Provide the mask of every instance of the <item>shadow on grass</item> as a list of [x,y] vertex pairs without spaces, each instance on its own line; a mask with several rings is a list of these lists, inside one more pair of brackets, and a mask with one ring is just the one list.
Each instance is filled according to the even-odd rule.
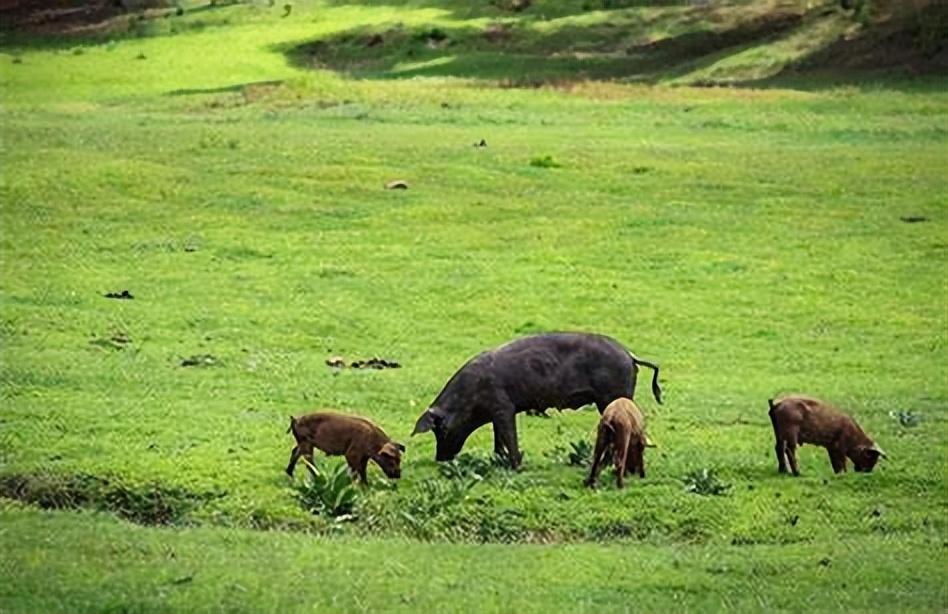
[[[314,41],[276,48],[298,67],[333,70],[360,79],[408,79],[416,77],[452,77],[491,81],[503,87],[529,87],[588,80],[652,83],[685,79],[730,57],[796,35],[823,19],[841,19],[835,3],[825,3],[805,12],[801,7],[738,11],[732,6],[723,12],[721,3],[684,7],[678,2],[659,2],[665,9],[642,11],[604,11],[591,20],[557,27],[532,14],[550,3],[537,2],[514,16],[488,3],[473,5],[452,1],[427,3],[465,17],[506,16],[483,27],[466,24],[455,27],[436,25],[410,27],[400,24],[356,28]],[[915,88],[912,77],[948,75],[948,5],[932,3],[850,32],[847,36],[816,45],[794,61],[774,57],[774,72],[754,79],[741,79],[739,72],[726,81],[694,80],[693,85],[744,87],[791,87],[795,89],[821,89],[841,86]],[[568,2],[557,5],[561,15],[581,12],[581,3]],[[424,2],[394,2],[399,6],[419,8]],[[647,3],[632,1],[619,4],[637,7]],[[654,32],[672,34],[653,40]]]
[[116,0],[49,0],[29,0],[7,1],[0,0],[0,47],[14,49],[63,50],[86,44],[97,44],[110,41],[170,35],[217,26],[230,25],[223,9],[240,8],[240,0],[221,1],[179,8],[177,1],[141,0],[126,9]]
[[[591,79],[654,82],[696,69],[716,60],[723,50],[738,51],[777,37],[800,25],[806,16],[796,11],[776,11],[758,15],[727,27],[711,30],[706,22],[708,9],[693,8],[685,10],[644,16],[626,14],[621,21],[602,21],[589,25],[568,25],[546,31],[518,22],[489,25],[485,28],[466,26],[452,28],[424,26],[411,28],[396,24],[385,28],[361,27],[326,38],[281,50],[298,66],[336,70],[356,77],[380,79],[398,79],[446,76],[499,81],[502,85],[530,86],[565,80]],[[680,34],[652,41],[644,34],[650,29],[690,29]]]
[[436,9],[444,11],[453,19],[503,19],[516,18],[522,21],[555,19],[580,15],[595,11],[646,8],[691,7],[697,4],[727,4],[728,0],[709,0],[705,1],[685,0],[474,0],[362,0],[356,3],[346,0],[326,0],[326,5],[343,7],[358,4],[363,6],[394,7],[407,10]]

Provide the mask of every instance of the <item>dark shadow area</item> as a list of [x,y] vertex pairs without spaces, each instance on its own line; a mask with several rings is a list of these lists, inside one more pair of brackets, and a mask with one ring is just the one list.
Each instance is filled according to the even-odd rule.
[[909,75],[948,75],[948,2],[933,2],[927,6],[912,10],[907,10],[884,21],[863,29],[855,36],[841,38],[811,54],[774,79],[778,79],[785,74],[793,75],[809,71],[834,71],[856,73],[896,71]]
[[[651,14],[646,18],[633,14],[625,14],[622,21],[601,21],[588,26],[567,25],[545,34],[520,23],[489,24],[486,28],[463,27],[455,28],[390,26],[386,28],[358,28],[324,39],[281,50],[297,65],[312,68],[325,68],[348,73],[353,76],[381,79],[399,79],[420,76],[446,76],[495,80],[510,86],[527,86],[575,79],[618,79],[629,81],[651,82],[674,75],[677,70],[701,68],[701,60],[714,61],[723,50],[738,50],[781,35],[802,23],[805,17],[802,13],[784,10],[758,15],[734,25],[717,29],[706,29],[707,8],[694,7],[685,11]],[[694,28],[685,33],[655,41],[642,40],[641,31],[660,28]]]
[[661,8],[676,7],[687,8],[715,3],[722,4],[721,0],[363,0],[356,3],[345,0],[327,0],[326,5],[343,7],[358,4],[362,6],[395,7],[407,10],[438,9],[445,11],[450,18],[462,20],[487,18],[500,20],[514,18],[524,21],[555,19],[583,14],[595,11],[646,8]]
[[[583,80],[612,80],[647,83],[677,78],[710,66],[734,54],[773,42],[822,19],[853,19],[851,33],[814,50],[776,75],[759,80],[694,83],[707,86],[768,87],[799,83],[811,75],[813,89],[863,80],[867,75],[896,84],[917,75],[945,75],[948,52],[948,3],[933,3],[859,27],[853,14],[841,13],[836,4],[828,2],[806,11],[792,6],[767,11],[721,12],[721,5],[711,3],[664,11],[617,11],[592,22],[555,28],[539,28],[527,17],[490,23],[483,27],[407,27],[401,24],[356,28],[319,40],[278,48],[297,66],[342,72],[356,78],[401,79],[416,77],[455,77],[495,81],[502,87],[532,87]],[[493,10],[448,1],[435,4],[440,8],[450,7],[464,17],[488,14]],[[650,41],[646,33],[656,31],[679,33]],[[582,4],[566,2],[559,9],[574,10]],[[418,8],[423,2],[404,2],[404,6]],[[535,3],[523,12],[540,8],[544,3]]]
[[99,43],[110,40],[147,37],[203,28],[214,25],[227,25],[227,21],[217,24],[192,17],[240,4],[240,0],[218,0],[186,9],[179,8],[174,0],[0,0],[0,45],[53,49],[73,47],[85,43]]

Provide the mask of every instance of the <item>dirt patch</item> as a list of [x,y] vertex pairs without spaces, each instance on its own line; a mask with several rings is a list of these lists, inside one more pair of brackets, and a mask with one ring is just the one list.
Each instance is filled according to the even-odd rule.
[[366,359],[355,360],[347,364],[346,360],[342,357],[336,356],[326,360],[327,366],[337,369],[340,369],[348,367],[354,369],[392,369],[401,368],[401,364],[395,361],[377,357]]
[[198,355],[195,355],[182,359],[179,366],[186,367],[209,367],[219,365],[218,359],[212,355],[208,354],[202,354]]
[[123,350],[132,342],[131,338],[125,333],[121,332],[116,332],[111,335],[99,337],[96,337],[90,340],[89,343],[98,347],[115,350]]
[[135,523],[149,525],[165,525],[179,523],[193,510],[202,504],[227,494],[222,492],[195,492],[179,487],[170,487],[155,483],[135,485],[126,484],[117,479],[86,474],[65,475],[55,474],[13,474],[0,477],[0,496],[21,501],[47,509],[91,509],[110,512]]

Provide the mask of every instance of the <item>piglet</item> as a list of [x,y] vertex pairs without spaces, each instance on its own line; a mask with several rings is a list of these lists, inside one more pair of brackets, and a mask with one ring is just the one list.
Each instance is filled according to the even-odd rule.
[[368,459],[374,461],[390,479],[399,479],[401,474],[400,461],[404,446],[391,440],[382,429],[368,419],[331,412],[317,412],[297,418],[291,416],[288,432],[292,432],[296,440],[286,471],[292,477],[298,458],[302,456],[313,463],[313,448],[318,449],[330,456],[344,455],[351,472],[357,475],[363,484],[367,482],[366,473]]
[[622,489],[625,472],[637,473],[640,478],[645,478],[644,459],[644,447],[653,447],[646,437],[644,418],[640,410],[632,400],[627,398],[618,398],[610,403],[603,412],[600,420],[591,470],[585,482],[587,486],[594,487],[607,449],[612,446],[617,487]]
[[826,447],[835,473],[846,472],[847,457],[852,461],[856,471],[871,472],[880,457],[886,458],[885,454],[851,417],[822,401],[801,396],[789,396],[776,402],[772,399],[768,400],[770,418],[773,426],[776,443],[775,448],[779,473],[787,473],[787,461],[793,476],[799,475],[795,450],[797,446],[806,443]]

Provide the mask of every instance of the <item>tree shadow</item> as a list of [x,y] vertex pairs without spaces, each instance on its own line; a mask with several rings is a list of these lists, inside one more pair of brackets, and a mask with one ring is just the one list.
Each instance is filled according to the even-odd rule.
[[[238,0],[221,1],[180,8],[172,0],[141,0],[136,3],[127,3],[128,9],[116,0],[0,0],[0,46],[42,49],[64,49],[83,44],[101,43],[106,41],[148,37],[203,28],[215,23],[202,20],[202,15],[227,12],[221,9],[239,8]],[[174,28],[166,27],[173,22]]]
[[[586,14],[597,11],[612,11],[624,9],[659,8],[679,7],[686,8],[696,5],[706,5],[718,0],[361,0],[358,4],[364,6],[382,6],[407,10],[436,9],[444,11],[446,16],[454,20],[492,19],[497,20],[517,19],[522,22],[550,20]],[[343,7],[355,4],[348,0],[326,0],[326,5]]]
[[[873,79],[884,80],[894,74],[910,78],[905,85],[911,87],[912,78],[948,76],[948,3],[931,2],[931,4],[897,14],[887,20],[863,29],[854,35],[841,37],[827,45],[819,48],[770,77],[753,83],[756,87],[776,87],[795,82],[803,89],[818,88],[825,83],[856,86],[872,86]],[[924,87],[923,80],[915,80]]]
[[[521,22],[492,23],[482,27],[465,24],[457,27],[426,26],[408,27],[398,24],[385,27],[360,27],[326,38],[281,49],[293,64],[304,67],[335,70],[357,78],[402,79],[417,77],[454,77],[498,81],[503,85],[535,85],[566,80],[616,80],[651,83],[696,70],[716,60],[724,50],[738,51],[779,36],[802,24],[805,14],[787,10],[759,14],[738,23],[716,29],[708,28],[707,9],[695,7],[688,10],[644,15],[624,14],[622,21],[606,20],[580,25],[572,24],[540,29]],[[674,29],[684,32],[654,41],[649,39],[647,31]]]

